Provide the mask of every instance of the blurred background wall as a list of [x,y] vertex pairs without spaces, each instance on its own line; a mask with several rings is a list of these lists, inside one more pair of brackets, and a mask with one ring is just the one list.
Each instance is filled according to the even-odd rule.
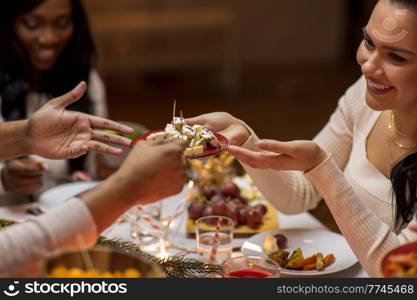
[[173,100],[177,99],[177,107],[183,110],[185,117],[212,111],[227,111],[248,122],[261,136],[280,139],[311,138],[325,123],[345,89],[359,77],[360,73],[355,61],[355,51],[361,39],[361,27],[365,25],[374,4],[375,0],[294,0],[288,1],[266,0],[85,0],[99,52],[98,68],[106,83],[111,118],[138,122],[152,129],[161,128],[170,119]]

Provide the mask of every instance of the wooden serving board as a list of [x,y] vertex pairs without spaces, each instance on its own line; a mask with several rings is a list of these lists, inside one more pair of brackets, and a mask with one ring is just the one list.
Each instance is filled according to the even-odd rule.
[[[255,229],[253,229],[246,225],[242,226],[239,226],[234,229],[234,237],[240,238],[249,237],[255,234],[266,231],[278,229],[279,225],[278,219],[275,207],[268,203],[267,204],[268,210],[266,214],[265,214],[263,218],[263,222],[260,226]],[[195,227],[194,220],[187,218],[186,227],[186,234],[188,238],[195,238]],[[215,227],[213,225],[213,230]]]

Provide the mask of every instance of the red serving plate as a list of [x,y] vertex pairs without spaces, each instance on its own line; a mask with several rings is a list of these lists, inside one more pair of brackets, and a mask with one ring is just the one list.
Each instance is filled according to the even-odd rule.
[[417,252],[417,242],[414,242],[397,247],[391,250],[384,256],[379,265],[379,269],[378,272],[381,277],[385,277],[386,278],[391,277],[391,273],[387,270],[387,266],[389,263],[388,258],[392,255],[403,254],[407,254],[413,252]]
[[[208,157],[214,155],[218,154],[227,150],[229,143],[228,139],[222,135],[218,133],[214,133],[215,136],[219,142],[220,146],[218,147],[208,148],[204,150],[204,152],[198,155],[189,156],[185,156],[186,159],[199,159]],[[148,132],[144,134],[133,139],[131,143],[131,147],[132,147],[138,142],[143,140],[147,141],[146,140],[148,136],[154,133],[160,132],[164,132],[164,130],[153,130],[155,131]]]

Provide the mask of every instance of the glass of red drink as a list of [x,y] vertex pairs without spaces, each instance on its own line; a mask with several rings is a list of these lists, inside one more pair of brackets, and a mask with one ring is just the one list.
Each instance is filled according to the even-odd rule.
[[222,266],[223,277],[228,278],[278,278],[280,275],[280,266],[274,261],[268,258],[259,257],[255,256],[241,256],[230,258],[223,263]]

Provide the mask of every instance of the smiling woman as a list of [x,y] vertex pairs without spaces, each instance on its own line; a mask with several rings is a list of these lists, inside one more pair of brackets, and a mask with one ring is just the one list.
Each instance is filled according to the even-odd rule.
[[[0,42],[2,46],[0,50],[0,96],[1,110],[0,121],[10,121],[26,118],[52,98],[63,94],[82,81],[88,82],[88,91],[80,101],[71,105],[69,109],[97,115],[103,117],[107,117],[107,111],[104,87],[100,78],[94,68],[96,53],[86,14],[80,0],[15,0],[0,4]],[[64,161],[45,161],[48,171],[29,180],[16,175],[10,168],[14,163],[6,163],[2,169],[2,178],[0,188],[0,204],[14,202],[19,198],[27,196],[56,184],[59,177],[63,178],[78,170],[88,170],[85,157]],[[10,195],[12,199],[3,198],[3,195]],[[22,185],[27,187],[19,189],[13,188]],[[28,163],[34,162],[27,159]]]
[[16,21],[15,29],[17,38],[27,53],[31,61],[32,65],[36,71],[49,71],[54,65],[58,58],[69,42],[74,33],[71,2],[62,0],[56,1],[48,1],[28,13],[18,17]]
[[314,139],[314,143],[307,141],[282,142],[267,140],[261,141],[251,129],[241,121],[226,113],[211,113],[187,120],[188,124],[201,124],[227,137],[232,145],[228,150],[239,159],[264,196],[283,213],[294,214],[314,208],[324,198],[341,231],[361,263],[370,275],[375,275],[375,268],[382,255],[393,247],[412,241],[417,241],[417,234],[413,229],[417,224],[415,216],[417,209],[417,16],[417,0],[379,0],[364,30],[364,37],[357,52],[357,60],[364,75],[347,90],[340,100],[337,108],[326,125]]

